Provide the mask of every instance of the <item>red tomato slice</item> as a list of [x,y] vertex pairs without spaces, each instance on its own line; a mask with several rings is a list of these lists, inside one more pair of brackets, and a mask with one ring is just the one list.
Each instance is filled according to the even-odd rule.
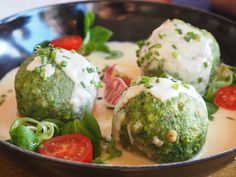
[[54,47],[58,47],[63,48],[69,50],[77,50],[81,47],[82,41],[82,37],[78,35],[70,35],[72,36],[67,36],[57,39],[53,40],[50,42]]
[[127,87],[127,86],[124,81],[120,78],[114,78],[111,82],[111,83],[106,85],[105,90],[105,100],[108,107],[113,107],[111,108],[115,107],[115,106],[119,100],[121,96],[121,95],[123,92]]
[[214,101],[214,103],[220,107],[231,110],[236,110],[236,85],[231,86],[223,87],[219,89],[218,90],[215,94]]
[[81,134],[65,134],[67,135],[59,136],[55,137],[46,141],[41,144],[38,150],[39,153],[45,155],[72,161],[83,162],[90,163],[92,160],[93,149],[91,140],[85,136]]

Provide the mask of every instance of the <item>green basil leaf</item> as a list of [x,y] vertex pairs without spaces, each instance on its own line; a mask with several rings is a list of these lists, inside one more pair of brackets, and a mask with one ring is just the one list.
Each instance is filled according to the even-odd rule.
[[109,47],[105,44],[98,44],[96,50],[99,51],[106,53],[110,53],[110,51]]
[[90,54],[94,51],[96,51],[97,47],[97,46],[96,42],[92,41],[89,41],[87,45],[81,48],[80,52],[81,54],[86,56]]
[[12,129],[11,129],[9,133],[11,137],[11,142],[17,146],[18,146],[31,151],[35,151],[40,143],[41,143],[41,139],[28,128],[22,125],[20,125]]
[[91,137],[94,145],[93,148],[94,146],[94,153],[93,151],[94,158],[98,157],[101,153],[101,141],[102,137],[100,128],[98,124],[98,123],[94,117],[90,112],[86,111],[84,116],[81,121],[84,126],[92,133],[93,137]]
[[213,120],[214,119],[213,114],[217,112],[219,108],[212,102],[205,99],[205,102],[207,107],[209,120]]
[[90,30],[91,32],[91,40],[95,41],[97,43],[104,43],[108,41],[111,37],[113,34],[114,33],[110,30],[104,27],[100,26],[96,26]]
[[66,123],[61,129],[61,133],[62,135],[64,134],[79,133],[83,134],[89,138],[91,139],[93,146],[93,158],[95,158],[99,156],[101,152],[101,132],[98,124],[96,120],[92,115],[91,113],[87,112],[86,112],[84,116],[81,120],[77,120],[79,119]]
[[86,13],[84,19],[84,33],[87,34],[87,33],[90,29],[90,28],[94,23],[95,18],[95,14],[93,12],[89,11],[87,12]]

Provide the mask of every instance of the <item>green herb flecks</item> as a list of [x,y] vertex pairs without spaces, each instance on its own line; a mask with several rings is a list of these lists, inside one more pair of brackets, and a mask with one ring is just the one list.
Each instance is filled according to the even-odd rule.
[[183,34],[183,31],[179,28],[175,28],[175,29],[178,34]]
[[153,78],[151,77],[146,76],[142,76],[141,79],[134,82],[133,83],[132,85],[138,85],[143,84],[144,86],[145,87],[149,89],[152,87],[151,82]]
[[60,64],[61,67],[66,67],[68,63],[67,61],[62,61]]
[[137,46],[140,48],[142,48],[145,44],[145,40],[140,40],[136,42]]
[[80,83],[83,88],[86,88],[85,84],[83,84],[85,83],[81,81]]
[[199,83],[201,83],[203,80],[202,76],[201,78],[200,76],[197,81]]
[[189,32],[185,34],[187,35],[184,36],[184,39],[188,42],[190,42],[190,40],[200,41],[200,35],[197,34],[193,32]]
[[152,48],[157,48],[158,49],[162,47],[163,46],[159,43],[157,43],[155,44],[150,47],[149,46],[149,50],[154,49]]
[[174,44],[173,43],[172,48],[177,49],[176,45]]
[[189,89],[190,88],[186,81],[182,81],[182,84],[185,88]]
[[159,34],[158,35],[160,39],[163,39],[168,35],[166,34],[161,33]]
[[208,63],[206,62],[204,62],[203,65],[206,69],[208,67]]
[[177,59],[178,57],[178,53],[175,51],[174,50],[171,54],[174,59]]
[[177,90],[179,87],[178,83],[174,83],[171,87],[175,90]]

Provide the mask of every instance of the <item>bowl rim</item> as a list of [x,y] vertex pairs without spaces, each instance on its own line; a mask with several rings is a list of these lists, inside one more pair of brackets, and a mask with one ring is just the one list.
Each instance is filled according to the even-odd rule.
[[[232,148],[216,154],[214,155],[198,159],[179,162],[167,163],[158,164],[140,165],[113,165],[107,164],[85,163],[75,162],[61,159],[53,157],[50,157],[18,147],[6,141],[0,139],[0,145],[6,147],[10,150],[17,152],[15,153],[20,153],[25,154],[30,157],[34,157],[49,161],[53,163],[58,163],[69,166],[78,167],[94,168],[95,169],[120,170],[131,171],[135,170],[142,171],[155,169],[155,170],[159,169],[172,168],[187,166],[199,164],[205,162],[219,158],[236,152],[236,146]],[[52,5],[46,5],[19,12],[10,16],[0,19],[0,26],[6,24],[19,17],[23,15],[32,11],[40,10],[44,10],[48,8],[56,8],[63,5],[73,5],[81,3],[116,3],[120,2],[125,3],[138,3],[157,4],[185,10],[188,10],[215,18],[228,23],[236,28],[236,21],[231,20],[227,18],[217,14],[193,7],[191,7],[184,5],[170,4],[166,3],[154,2],[150,0],[100,0],[96,1],[90,0],[80,0],[76,1],[70,2],[51,4]]]

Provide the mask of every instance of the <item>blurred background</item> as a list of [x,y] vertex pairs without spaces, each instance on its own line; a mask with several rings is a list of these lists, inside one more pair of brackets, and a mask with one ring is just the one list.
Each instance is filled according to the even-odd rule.
[[[149,1],[157,1],[161,2],[170,3],[198,8],[204,10],[219,14],[228,18],[232,20],[236,21],[236,0],[146,0]],[[0,19],[1,19],[16,13],[22,11],[29,9],[46,5],[56,4],[57,3],[62,3],[71,2],[82,1],[80,0],[0,0]]]

